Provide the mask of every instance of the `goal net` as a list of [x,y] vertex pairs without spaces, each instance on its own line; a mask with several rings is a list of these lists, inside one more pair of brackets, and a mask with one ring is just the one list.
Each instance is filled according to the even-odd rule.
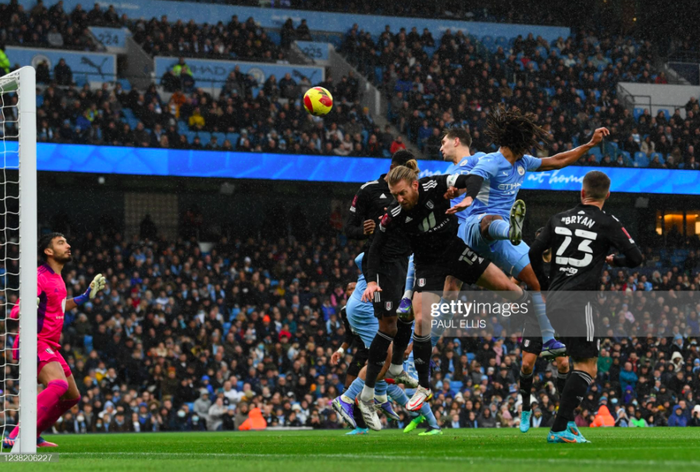
[[[32,67],[24,67],[0,78],[0,150],[2,162],[0,201],[0,301],[2,308],[0,312],[0,425],[0,432],[5,438],[19,424],[19,434],[12,450],[3,449],[0,453],[36,453],[37,381],[37,311],[35,302],[37,291],[37,194],[36,171],[36,97],[35,72]],[[17,319],[10,319],[11,310],[20,297],[23,301]],[[23,336],[18,350],[13,347],[20,330],[28,335]]]

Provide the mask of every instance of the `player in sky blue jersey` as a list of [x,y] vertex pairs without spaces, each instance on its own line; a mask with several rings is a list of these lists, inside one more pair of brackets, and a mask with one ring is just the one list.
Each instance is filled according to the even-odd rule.
[[[515,108],[507,109],[503,104],[488,114],[485,133],[499,149],[495,152],[477,158],[471,157],[462,167],[471,167],[469,173],[483,179],[480,191],[474,200],[466,199],[456,205],[458,210],[464,210],[466,217],[459,230],[459,235],[470,247],[487,256],[507,273],[527,284],[531,291],[534,309],[543,339],[543,356],[552,357],[564,354],[563,345],[554,339],[554,331],[547,319],[538,281],[530,264],[528,254],[529,248],[522,240],[522,227],[525,215],[525,202],[516,199],[527,172],[538,172],[560,169],[574,163],[593,147],[598,145],[609,132],[606,128],[600,128],[595,131],[589,143],[547,158],[540,159],[526,154],[528,150],[541,147],[541,142],[549,140],[549,134],[536,124],[532,115],[523,114]],[[455,161],[459,156],[457,143],[448,130],[443,140],[441,151],[447,160]]]

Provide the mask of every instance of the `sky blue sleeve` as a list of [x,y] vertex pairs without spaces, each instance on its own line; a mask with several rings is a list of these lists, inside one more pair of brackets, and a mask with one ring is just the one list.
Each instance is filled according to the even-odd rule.
[[542,160],[534,157],[530,155],[524,155],[522,159],[523,163],[525,167],[528,172],[533,172],[539,170]]
[[497,156],[485,156],[478,160],[478,161],[470,173],[481,177],[485,180],[489,180],[493,177],[497,175],[499,164],[497,160]]

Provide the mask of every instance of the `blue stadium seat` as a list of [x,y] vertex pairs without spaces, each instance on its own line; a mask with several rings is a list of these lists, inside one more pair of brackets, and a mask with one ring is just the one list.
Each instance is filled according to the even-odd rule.
[[462,381],[452,380],[450,384],[451,389],[456,392],[462,391],[461,390],[463,386],[463,382]]
[[634,156],[635,166],[636,167],[648,167],[649,164],[649,160],[646,154],[642,152],[636,152]]
[[664,156],[660,153],[658,152],[654,152],[649,156],[650,158],[650,160],[652,160],[656,157],[658,157],[661,164],[664,164],[665,162]]
[[593,147],[590,151],[590,154],[594,155],[596,159],[597,163],[598,161],[599,163],[602,158],[602,154],[600,148],[596,146],[597,147]]
[[210,141],[212,133],[204,131],[199,131],[198,134],[200,138],[202,145],[206,145]]
[[281,42],[281,36],[279,31],[277,31],[269,29],[265,29],[265,32],[270,40],[276,45],[279,46]]
[[183,120],[179,120],[177,123],[178,127],[178,132],[181,134],[185,133],[190,130],[189,129],[188,125]]
[[240,136],[238,133],[227,133],[226,138],[231,141],[231,144],[233,145],[234,151],[237,147]]
[[231,327],[232,323],[230,322],[227,322],[223,323],[223,331],[222,335],[225,337]]
[[122,85],[122,89],[125,91],[131,91],[132,87],[130,82],[128,79],[122,78],[117,81]]
[[467,355],[468,362],[471,363],[475,358],[475,354],[470,352],[468,352]]
[[644,108],[635,107],[633,113],[633,114],[635,121],[638,121],[639,119],[644,113],[646,109]]
[[657,113],[658,115],[658,112],[662,112],[665,116],[667,120],[671,117],[669,110],[665,109],[658,109]]
[[197,135],[197,133],[193,131],[189,131],[189,130],[184,133],[183,134],[188,137],[187,138],[188,143],[192,143],[194,139]]
[[496,37],[495,42],[496,45],[504,47],[504,48],[509,45],[508,40],[507,38],[503,36],[498,36],[500,37]]
[[188,407],[190,412],[193,412],[194,410],[194,402],[185,402],[185,403]]
[[576,89],[576,90],[577,95],[582,99],[580,100],[585,101],[586,97],[585,93],[583,89]]
[[226,134],[221,132],[216,132],[211,134],[217,138],[217,142],[219,146],[221,146],[226,138]]

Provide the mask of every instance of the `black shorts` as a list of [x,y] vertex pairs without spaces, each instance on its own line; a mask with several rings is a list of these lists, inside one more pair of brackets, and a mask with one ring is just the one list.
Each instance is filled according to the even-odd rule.
[[559,340],[566,345],[567,355],[576,360],[595,358],[599,357],[600,339],[594,337],[592,341],[584,337],[564,337]]
[[[401,301],[404,292],[408,266],[408,257],[388,262],[382,261],[380,270],[377,275],[377,282],[382,291],[375,293],[373,304],[375,317],[379,318],[397,316],[396,310],[397,310]],[[367,280],[368,284],[371,281]]]
[[346,374],[354,377],[358,376],[360,371],[365,365],[368,359],[369,351],[363,344],[360,339],[360,342],[355,342],[354,345],[357,346],[351,362],[347,370]]
[[566,292],[560,295],[555,292],[550,292],[547,301],[547,315],[560,340],[566,345],[568,355],[575,359],[582,359],[598,357],[599,349],[599,341],[598,324],[595,307],[589,300],[590,296],[584,293]]
[[443,292],[445,279],[448,276],[453,276],[467,285],[475,284],[484,272],[490,263],[488,259],[481,256],[464,243],[461,239],[455,237],[453,241],[444,252],[442,257],[428,264],[416,264],[414,290],[416,292]]
[[521,347],[522,351],[538,355],[541,353],[543,346],[541,331],[537,322],[537,321],[528,316],[522,329],[522,340]]

